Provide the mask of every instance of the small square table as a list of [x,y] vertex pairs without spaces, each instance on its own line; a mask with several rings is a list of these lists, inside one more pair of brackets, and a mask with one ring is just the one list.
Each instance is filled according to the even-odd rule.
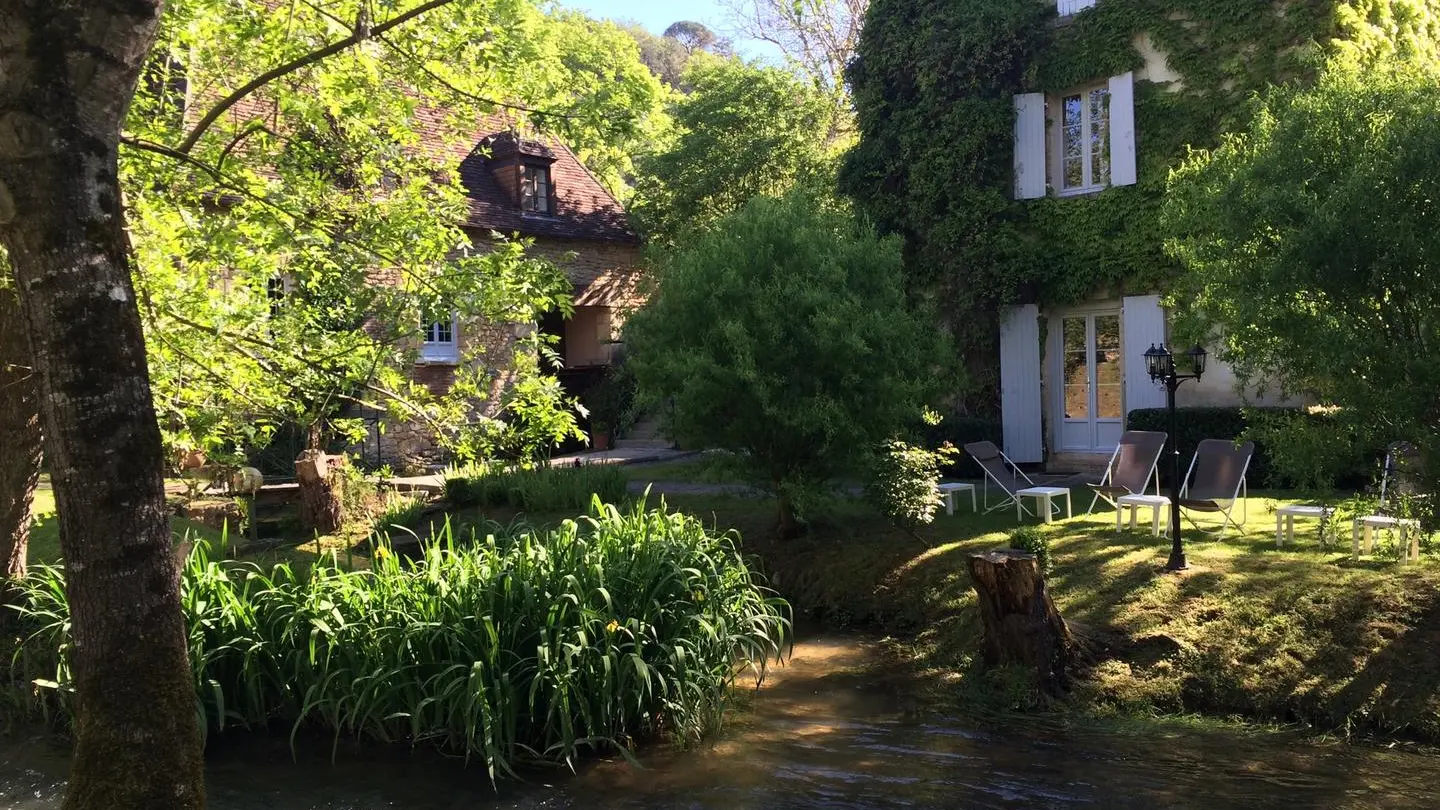
[[1401,543],[1405,550],[1403,563],[1418,562],[1420,558],[1419,538],[1421,525],[1419,519],[1380,515],[1355,517],[1352,529],[1352,559],[1359,561],[1361,554],[1361,542],[1363,529],[1364,550],[1367,555],[1373,552],[1373,533],[1375,528],[1398,528]]
[[1017,509],[1017,520],[1023,520],[1023,508],[1021,498],[1026,497],[1034,497],[1037,501],[1037,506],[1043,510],[1041,517],[1044,523],[1052,523],[1052,498],[1061,496],[1065,497],[1067,518],[1073,517],[1070,489],[1063,487],[1038,486],[1017,490],[1015,494]]
[[1299,505],[1284,505],[1276,509],[1276,540],[1277,548],[1281,547],[1287,542],[1294,544],[1294,522],[1296,517],[1309,518],[1315,518],[1324,521],[1333,516],[1335,510],[1331,507]]
[[944,498],[947,515],[953,515],[955,508],[955,493],[968,491],[972,504],[972,512],[977,512],[978,508],[975,485],[971,483],[960,482],[940,483],[938,489]]
[[1165,518],[1167,508],[1171,502],[1167,496],[1138,494],[1120,496],[1116,501],[1116,529],[1117,535],[1122,529],[1122,519],[1126,507],[1130,507],[1129,528],[1133,531],[1136,527],[1136,512],[1143,507],[1148,507],[1151,511],[1152,536],[1159,536],[1162,522]]

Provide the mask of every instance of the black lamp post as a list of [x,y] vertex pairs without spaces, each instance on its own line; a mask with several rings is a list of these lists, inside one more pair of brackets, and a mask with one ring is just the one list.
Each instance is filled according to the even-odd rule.
[[1207,355],[1206,351],[1197,345],[1184,354],[1190,358],[1192,371],[1184,374],[1177,373],[1174,354],[1162,344],[1159,348],[1153,345],[1144,354],[1149,375],[1155,381],[1164,385],[1166,389],[1169,419],[1169,436],[1172,458],[1172,479],[1170,491],[1171,508],[1170,523],[1172,539],[1172,551],[1166,569],[1174,571],[1183,570],[1188,567],[1182,543],[1180,521],[1181,460],[1178,441],[1175,393],[1181,382],[1190,379],[1199,380],[1204,372]]

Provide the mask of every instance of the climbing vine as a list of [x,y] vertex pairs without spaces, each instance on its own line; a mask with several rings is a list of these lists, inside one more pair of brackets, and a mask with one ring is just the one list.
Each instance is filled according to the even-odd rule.
[[[1275,4],[1253,0],[1107,0],[1062,21],[1048,0],[873,0],[850,76],[862,139],[841,168],[840,185],[883,229],[904,235],[910,284],[916,295],[939,299],[971,369],[968,403],[983,410],[994,403],[996,317],[1002,305],[1026,301],[1063,305],[1102,292],[1113,294],[1160,289],[1180,269],[1164,252],[1159,213],[1170,171],[1194,148],[1210,148],[1248,119],[1255,94],[1270,84],[1312,81],[1327,59],[1367,62],[1404,59],[1434,60],[1440,52],[1440,0],[1329,0]],[[1165,70],[1136,76],[1135,99],[1138,183],[1079,198],[1013,201],[1013,95],[1024,92],[1058,93],[1148,65],[1158,68],[1161,53]]]

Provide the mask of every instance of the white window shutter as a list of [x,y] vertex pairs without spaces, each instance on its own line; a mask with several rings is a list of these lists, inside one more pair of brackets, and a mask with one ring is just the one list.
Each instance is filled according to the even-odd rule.
[[1133,71],[1109,78],[1110,113],[1109,118],[1111,145],[1111,185],[1119,186],[1134,185],[1137,181],[1136,144],[1134,118],[1134,92]]
[[1014,95],[1015,121],[1014,155],[1015,199],[1032,199],[1044,197],[1046,191],[1045,131],[1045,98],[1040,92]]
[[1041,356],[1038,309],[1035,304],[1008,308],[1002,315],[1000,341],[1002,428],[1004,452],[1018,464],[1044,461],[1044,441],[1042,425]]
[[1158,346],[1166,342],[1166,316],[1158,295],[1124,297],[1122,304],[1122,320],[1125,411],[1128,419],[1128,412],[1136,409],[1166,407],[1166,397],[1163,387],[1150,379],[1144,354],[1152,345]]

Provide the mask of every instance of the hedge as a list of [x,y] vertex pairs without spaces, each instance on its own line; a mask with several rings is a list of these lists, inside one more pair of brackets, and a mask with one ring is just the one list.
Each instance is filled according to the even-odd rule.
[[993,442],[997,447],[1003,445],[1003,435],[1000,421],[996,419],[964,416],[947,416],[937,425],[924,428],[924,442],[926,447],[935,448],[947,441],[962,451],[941,469],[942,476],[949,477],[972,478],[981,474],[962,449],[968,443],[987,440]]
[[[1185,474],[1200,440],[1209,438],[1238,439],[1244,437],[1251,421],[1246,415],[1252,412],[1301,415],[1305,410],[1297,408],[1192,407],[1176,409],[1177,435],[1181,457],[1181,475]],[[1338,441],[1354,446],[1336,476],[1336,485],[1341,488],[1360,489],[1371,483],[1376,462],[1384,452],[1384,442],[1357,441],[1337,417],[1324,413],[1305,413],[1305,418],[1321,429],[1333,430]],[[1294,484],[1272,466],[1270,452],[1263,441],[1257,441],[1255,454],[1246,474],[1249,489],[1290,487]],[[1169,432],[1169,410],[1162,408],[1130,410],[1127,422],[1127,429]],[[1160,466],[1162,486],[1169,487],[1170,463],[1163,457]]]

